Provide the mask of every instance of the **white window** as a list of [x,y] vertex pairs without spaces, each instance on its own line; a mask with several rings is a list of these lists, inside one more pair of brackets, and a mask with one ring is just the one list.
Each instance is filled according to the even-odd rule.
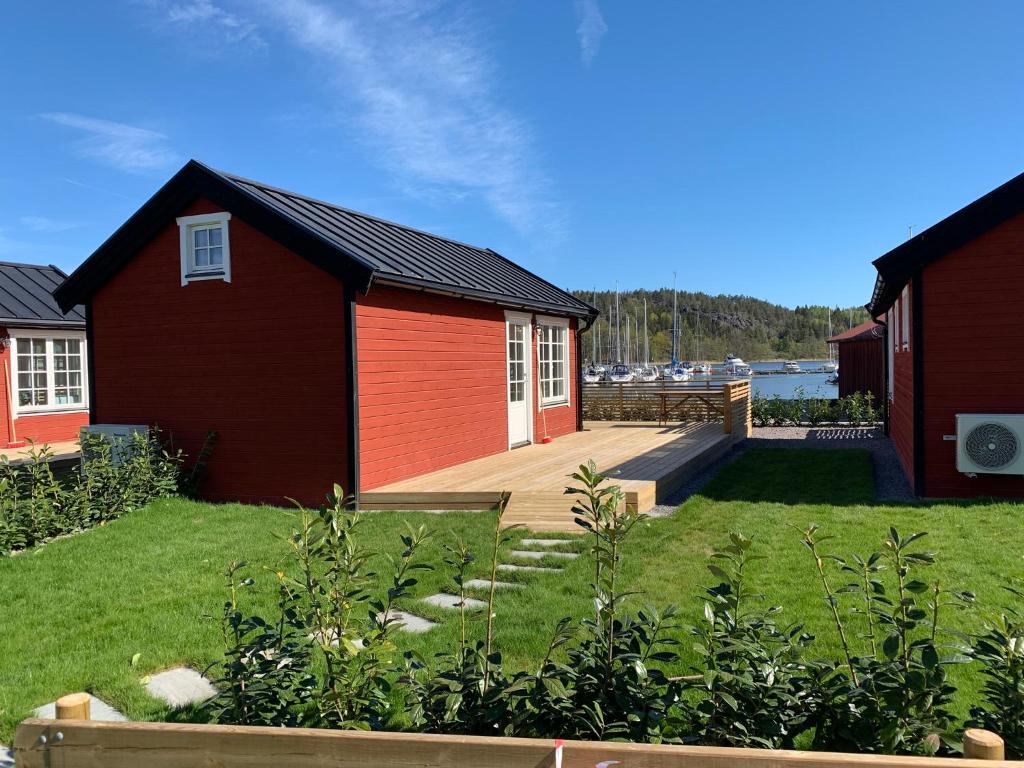
[[902,334],[902,347],[904,351],[909,350],[910,320],[909,314],[910,308],[909,287],[905,285],[900,300],[902,312],[901,318]]
[[17,413],[29,413],[74,410],[82,410],[87,407],[86,362],[84,335],[70,332],[47,334],[39,332],[26,331],[12,337],[14,385],[14,406]]
[[540,398],[543,406],[569,403],[568,356],[568,321],[554,318],[538,318],[538,351]]
[[894,351],[898,351],[900,346],[900,328],[899,321],[901,316],[900,307],[900,298],[897,297],[891,310],[892,320],[891,331],[892,329],[892,346]]
[[230,283],[231,276],[228,222],[231,217],[231,213],[219,213],[180,217],[176,220],[180,231],[181,285],[197,280],[220,279]]

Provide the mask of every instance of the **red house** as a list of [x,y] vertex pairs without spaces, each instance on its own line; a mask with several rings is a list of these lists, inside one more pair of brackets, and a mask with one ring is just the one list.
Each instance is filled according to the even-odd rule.
[[597,316],[593,308],[491,250],[474,247],[212,169],[191,160],[65,281],[55,294],[62,307],[84,304],[88,320],[92,423],[141,423],[158,425],[193,456],[209,429],[218,433],[204,493],[211,499],[279,502],[287,496],[314,503],[337,481],[352,493],[580,429],[579,335]]
[[1024,498],[1024,469],[1021,465],[1024,433],[1014,416],[1024,412],[1024,177],[1018,176],[874,261],[878,274],[868,310],[876,317],[885,316],[887,334],[889,430],[905,472],[919,497],[999,496]]
[[884,337],[885,327],[875,321],[869,320],[829,338],[827,343],[836,345],[838,365],[838,393],[841,398],[858,392],[872,395],[873,403],[880,408],[885,402],[885,346]]
[[29,442],[50,443],[76,440],[81,426],[88,423],[89,396],[87,351],[84,308],[69,304],[66,315],[58,306],[52,292],[67,277],[58,267],[16,263],[0,263],[0,359],[3,365],[3,375],[0,379],[3,395],[3,414],[0,420],[0,447],[21,448]]

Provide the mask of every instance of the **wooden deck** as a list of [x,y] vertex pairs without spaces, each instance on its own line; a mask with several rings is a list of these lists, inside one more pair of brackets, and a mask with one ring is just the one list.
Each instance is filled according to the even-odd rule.
[[644,422],[586,422],[584,431],[563,436],[546,445],[537,444],[457,465],[453,467],[372,489],[360,495],[360,506],[365,509],[488,509],[496,505],[499,493],[507,490],[511,495],[506,517],[508,524],[523,524],[536,531],[579,531],[570,512],[574,499],[563,494],[572,471],[590,459],[626,492],[626,503],[645,513],[699,471],[723,454],[739,436],[724,432],[722,423],[660,425]]

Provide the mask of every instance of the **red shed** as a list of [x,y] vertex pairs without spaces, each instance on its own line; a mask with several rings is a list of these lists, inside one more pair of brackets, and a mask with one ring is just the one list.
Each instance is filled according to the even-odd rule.
[[872,394],[874,404],[881,406],[885,401],[885,359],[884,326],[874,321],[869,320],[828,339],[828,343],[836,345],[838,352],[838,395],[844,397],[859,392]]
[[1024,433],[1018,416],[1024,413],[1024,223],[1024,173],[902,244],[874,262],[878,274],[869,309],[875,317],[885,315],[888,368],[889,430],[906,473],[919,497],[970,497],[975,496],[1024,497]]
[[191,160],[65,281],[55,294],[63,307],[84,303],[89,318],[92,422],[157,424],[188,452],[197,452],[208,430],[217,432],[205,493],[210,499],[281,502],[287,496],[314,503],[337,481],[352,493],[581,429],[578,334],[597,316],[592,307],[496,253],[215,170]]
[[0,266],[0,359],[4,365],[1,380],[3,413],[0,419],[0,447],[17,448],[29,443],[57,443],[77,440],[81,425],[88,424],[89,391],[84,307],[71,305],[65,315],[52,294],[67,276],[55,266],[2,262]]

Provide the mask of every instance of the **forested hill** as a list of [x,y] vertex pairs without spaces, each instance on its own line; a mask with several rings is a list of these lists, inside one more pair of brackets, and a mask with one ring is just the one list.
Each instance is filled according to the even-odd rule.
[[[747,360],[788,359],[823,359],[827,354],[825,341],[829,330],[829,308],[822,306],[803,306],[792,309],[746,296],[711,295],[680,291],[678,295],[679,359],[721,361],[728,352]],[[673,291],[667,288],[656,290],[639,290],[620,293],[622,357],[626,358],[626,329],[628,316],[631,352],[627,358],[631,361],[643,361],[643,305],[646,298],[651,362],[669,361],[671,346]],[[598,361],[613,361],[617,360],[615,336],[615,293],[584,291],[573,291],[576,296],[599,307],[602,313],[596,324],[584,338],[584,359],[591,360],[595,340],[599,341]],[[846,308],[832,307],[831,312],[832,333],[837,333],[870,318],[864,307]]]

